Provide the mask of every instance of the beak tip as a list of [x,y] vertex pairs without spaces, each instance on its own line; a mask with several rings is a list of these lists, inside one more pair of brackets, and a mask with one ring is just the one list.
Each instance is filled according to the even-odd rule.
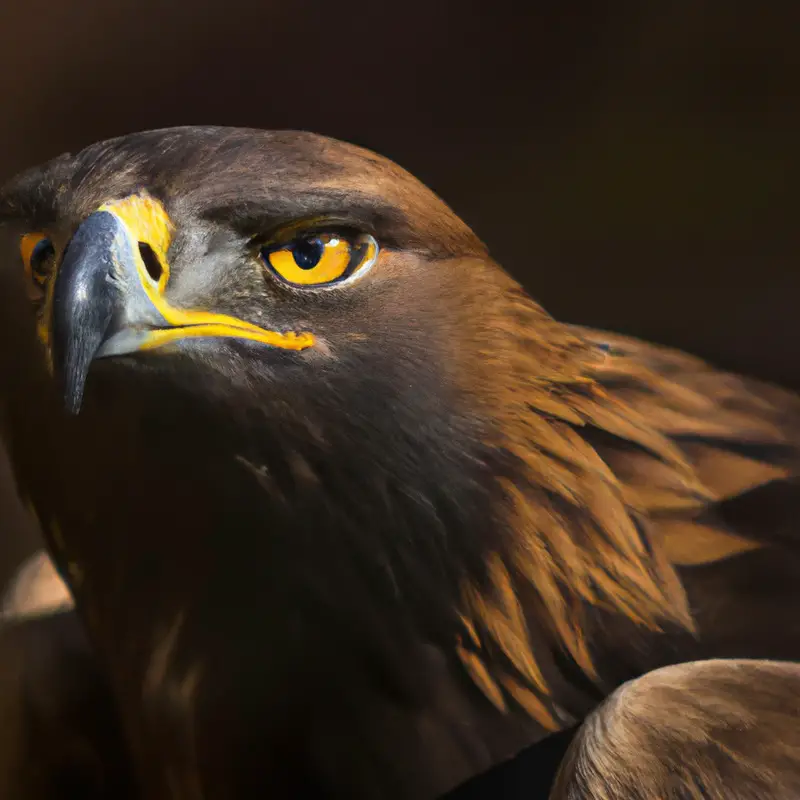
[[65,397],[64,408],[66,412],[70,416],[76,416],[79,414],[82,404],[82,397],[78,395],[68,396]]
[[84,390],[83,383],[86,377],[72,376],[68,372],[61,381],[60,392],[62,405],[65,412],[70,416],[75,416],[79,413],[83,402]]

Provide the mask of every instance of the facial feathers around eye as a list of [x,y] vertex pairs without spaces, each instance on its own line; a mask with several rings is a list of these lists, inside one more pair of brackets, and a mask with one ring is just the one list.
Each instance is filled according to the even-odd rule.
[[296,792],[300,764],[304,789],[355,797],[434,797],[585,714],[619,684],[664,663],[717,655],[793,659],[800,653],[797,638],[783,636],[799,595],[795,483],[800,461],[800,399],[787,392],[723,373],[688,355],[554,321],[497,265],[472,231],[433,193],[390,161],[352,146],[308,134],[182,127],[103,142],[22,175],[0,193],[0,330],[10,346],[0,349],[2,424],[21,491],[33,506],[95,646],[124,699],[121,707],[142,786],[155,798],[202,790],[210,797]]

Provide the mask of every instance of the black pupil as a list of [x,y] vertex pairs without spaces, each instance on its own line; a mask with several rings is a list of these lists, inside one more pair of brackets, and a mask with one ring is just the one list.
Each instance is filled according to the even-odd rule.
[[324,250],[324,244],[320,239],[316,238],[301,239],[292,245],[292,252],[296,263],[299,268],[306,270],[312,269],[318,265],[322,257]]
[[49,239],[43,239],[34,246],[31,256],[31,272],[41,272],[46,263],[55,255],[55,250]]

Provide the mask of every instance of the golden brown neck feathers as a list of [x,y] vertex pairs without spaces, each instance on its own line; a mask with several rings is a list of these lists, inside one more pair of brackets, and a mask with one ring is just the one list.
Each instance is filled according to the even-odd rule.
[[[696,627],[676,567],[683,563],[707,563],[762,546],[728,527],[708,520],[708,511],[731,494],[792,473],[792,465],[758,450],[745,457],[729,445],[740,436],[758,446],[787,446],[797,466],[789,428],[776,422],[768,392],[756,394],[759,385],[730,386],[736,379],[713,370],[699,360],[618,337],[608,337],[553,322],[522,294],[511,296],[507,338],[521,345],[490,353],[497,374],[510,376],[507,384],[497,380],[491,393],[500,432],[494,446],[507,452],[516,466],[514,480],[500,477],[504,522],[513,533],[489,564],[489,587],[464,586],[466,630],[460,656],[469,672],[491,701],[502,708],[514,700],[546,727],[557,728],[558,700],[543,673],[530,626],[542,627],[554,650],[563,650],[588,678],[596,677],[586,611],[593,607],[657,633],[667,626],[693,632]],[[724,407],[732,395],[739,407],[735,412]]]

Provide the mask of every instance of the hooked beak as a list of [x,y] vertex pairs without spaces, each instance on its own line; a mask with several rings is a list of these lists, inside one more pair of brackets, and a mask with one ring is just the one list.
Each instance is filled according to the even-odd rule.
[[162,205],[148,196],[134,196],[118,203],[103,206],[84,221],[71,240],[55,277],[52,299],[52,316],[49,336],[54,373],[62,388],[66,409],[75,415],[80,410],[89,369],[95,359],[123,355],[157,348],[183,339],[217,337],[247,339],[283,349],[302,350],[313,345],[313,337],[307,333],[281,333],[264,329],[234,317],[202,310],[183,309],[170,305],[164,294],[170,273],[165,254],[169,245],[171,224]]

